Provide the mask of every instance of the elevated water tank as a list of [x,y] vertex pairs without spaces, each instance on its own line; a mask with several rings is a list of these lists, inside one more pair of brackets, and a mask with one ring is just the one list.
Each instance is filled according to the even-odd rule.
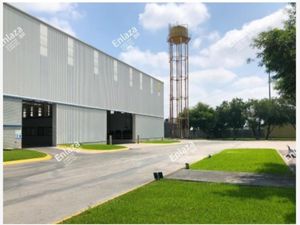
[[188,28],[182,25],[177,25],[170,27],[169,32],[168,42],[176,44],[184,43],[188,43],[190,39],[189,35],[188,34]]

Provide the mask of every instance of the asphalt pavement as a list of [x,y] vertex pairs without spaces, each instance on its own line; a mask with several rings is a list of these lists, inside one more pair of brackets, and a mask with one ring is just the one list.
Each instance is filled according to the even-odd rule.
[[174,145],[130,145],[130,150],[116,152],[95,154],[81,153],[68,153],[52,148],[38,148],[37,150],[45,152],[54,156],[51,160],[39,162],[4,166],[4,223],[53,223],[96,204],[98,204],[120,195],[149,182],[153,181],[153,172],[157,171],[161,171],[166,175],[184,167],[184,163],[191,163],[199,160],[205,157],[209,154],[214,154],[226,148],[257,147],[271,147],[280,150],[287,149],[287,144],[295,148],[295,141],[214,141],[200,140],[198,141],[185,141],[180,144]]

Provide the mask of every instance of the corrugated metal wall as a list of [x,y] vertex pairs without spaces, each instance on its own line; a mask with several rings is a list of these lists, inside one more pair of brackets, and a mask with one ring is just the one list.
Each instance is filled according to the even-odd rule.
[[[22,39],[18,39],[19,43],[13,50],[9,51],[4,47],[4,94],[8,96],[17,96],[54,102],[69,104],[134,113],[135,114],[148,115],[163,118],[163,83],[143,73],[143,87],[141,91],[140,86],[139,71],[133,68],[133,84],[131,88],[129,80],[129,70],[130,66],[118,60],[118,82],[113,79],[113,63],[115,59],[99,51],[98,63],[99,65],[99,73],[94,75],[94,48],[77,40],[74,39],[74,66],[68,65],[68,35],[49,26],[47,38],[48,47],[47,56],[40,55],[40,26],[41,22],[7,5],[4,5],[4,34],[9,34],[19,27],[26,33]],[[151,95],[150,86],[150,79],[153,80],[153,92]]]
[[4,127],[3,136],[4,141],[3,144],[3,148],[6,149],[20,149],[21,147],[21,139],[16,139],[16,131],[19,132],[21,132],[21,127],[17,128],[18,127]]
[[56,144],[72,143],[77,142],[106,142],[106,131],[107,133],[106,120],[107,116],[106,111],[102,110],[94,109],[90,109],[57,104],[55,108],[56,108],[54,115],[56,119]]
[[6,148],[21,148],[21,141],[20,139],[16,139],[16,132],[20,133],[21,132],[22,120],[22,101],[19,99],[8,98],[4,97],[3,102],[3,123],[4,127],[3,134],[3,147]]
[[164,123],[163,118],[151,117],[147,116],[135,115],[134,120],[135,134],[134,132],[135,138],[139,135],[140,139],[151,138],[159,138],[164,137]]
[[4,97],[3,100],[3,124],[6,126],[17,126],[15,125],[21,126],[22,124],[22,100],[18,99]]

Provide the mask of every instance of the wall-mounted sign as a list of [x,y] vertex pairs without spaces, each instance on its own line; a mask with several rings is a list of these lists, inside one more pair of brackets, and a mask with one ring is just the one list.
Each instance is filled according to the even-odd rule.
[[19,139],[17,140],[22,139],[22,134],[21,130],[15,130],[15,139]]

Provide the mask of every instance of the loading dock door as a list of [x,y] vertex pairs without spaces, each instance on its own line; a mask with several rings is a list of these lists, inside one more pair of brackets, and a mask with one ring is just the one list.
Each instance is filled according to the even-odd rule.
[[109,135],[112,135],[112,139],[113,143],[125,143],[132,142],[133,134],[132,136],[133,124],[132,114],[128,113],[124,113],[113,111],[108,111],[107,114],[107,141],[109,141]]
[[51,146],[53,145],[52,140],[52,118],[53,120],[52,111],[52,105],[47,103],[23,101],[22,118],[22,147],[32,147]]

